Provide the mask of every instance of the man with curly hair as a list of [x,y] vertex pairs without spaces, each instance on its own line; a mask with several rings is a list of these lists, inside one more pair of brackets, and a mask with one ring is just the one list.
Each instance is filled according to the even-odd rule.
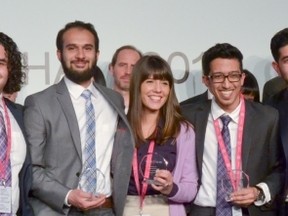
[[23,71],[24,67],[21,60],[22,55],[19,51],[17,46],[13,40],[4,33],[0,32],[0,216],[15,215],[28,216],[33,215],[32,210],[28,202],[28,194],[32,180],[32,174],[30,157],[27,150],[27,147],[24,135],[23,114],[22,106],[14,103],[3,97],[3,92],[12,93],[20,90],[25,75]]

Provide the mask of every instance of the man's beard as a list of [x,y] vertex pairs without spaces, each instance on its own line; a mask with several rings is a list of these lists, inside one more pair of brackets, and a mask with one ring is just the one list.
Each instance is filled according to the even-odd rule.
[[[123,91],[129,91],[131,79],[130,82],[128,84],[124,82],[122,84],[121,79],[120,77],[118,81],[116,78],[115,82],[115,86],[116,84],[117,88]],[[131,78],[129,75],[129,80]],[[114,78],[115,80],[115,77]]]
[[96,61],[91,65],[93,65],[92,67],[80,72],[78,71],[73,70],[71,67],[69,69],[63,60],[61,60],[61,63],[64,73],[68,79],[75,83],[80,84],[84,82],[88,81],[92,78],[93,74],[93,70],[97,69],[96,68]]

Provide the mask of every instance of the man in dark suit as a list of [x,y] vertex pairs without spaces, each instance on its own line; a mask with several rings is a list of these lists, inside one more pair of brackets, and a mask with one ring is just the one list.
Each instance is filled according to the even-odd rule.
[[[286,168],[285,172],[286,176],[285,187],[283,191],[283,200],[285,200],[285,204],[282,210],[281,215],[288,215],[288,116],[287,112],[288,108],[288,89],[287,87],[272,97],[267,103],[273,106],[278,109],[279,113],[280,120],[279,124],[280,132],[280,138],[286,162]],[[270,47],[274,60],[272,63],[273,68],[278,74],[285,81],[287,86],[288,80],[288,28],[285,28],[275,34],[272,38],[270,43]]]
[[[21,61],[21,55],[15,42],[8,36],[0,31],[0,113],[1,119],[0,124],[1,128],[0,147],[0,197],[0,215],[11,215],[32,216],[33,214],[32,210],[28,202],[28,195],[32,182],[32,177],[31,162],[24,135],[23,116],[23,110],[21,105],[13,103],[7,99],[4,99],[3,94],[4,91],[10,93],[19,91],[23,82],[24,75],[23,71],[24,67]],[[4,202],[8,200],[10,202]]]
[[193,97],[187,99],[181,102],[180,103],[181,106],[189,104],[192,104],[204,101],[209,99],[208,96],[208,91],[207,89],[204,93],[197,95]]
[[[200,103],[184,105],[182,108],[182,112],[186,119],[193,124],[196,134],[196,152],[200,183],[199,191],[191,207],[190,215],[219,215],[224,212],[224,216],[233,215],[249,215],[253,216],[272,215],[278,215],[274,206],[276,195],[280,193],[283,183],[282,167],[279,162],[280,158],[280,147],[277,141],[278,121],[278,113],[273,108],[245,100],[241,94],[241,88],[244,82],[245,76],[243,72],[242,63],[243,56],[237,48],[229,44],[225,43],[223,44],[217,44],[206,51],[202,58],[202,66],[205,84],[214,96],[211,101],[210,99]],[[234,169],[241,170],[249,176],[249,186],[232,193],[228,202],[223,197],[223,184],[222,180],[226,177],[231,180],[232,176],[228,174]],[[223,118],[230,120],[228,127]],[[230,180],[229,184],[236,186]]]
[[265,105],[269,100],[270,98],[284,89],[288,87],[288,85],[286,81],[280,76],[277,76],[267,81],[264,85],[263,90],[263,94],[262,101]]
[[112,90],[93,82],[92,73],[96,64],[99,52],[99,39],[93,25],[79,21],[75,21],[66,25],[57,35],[57,55],[62,65],[65,76],[59,83],[52,86],[43,91],[27,97],[25,101],[24,121],[31,153],[33,172],[33,178],[31,203],[35,214],[39,216],[76,215],[89,215],[122,216],[131,172],[131,165],[134,146],[134,141],[131,134],[131,130],[125,115],[123,99],[120,95]]

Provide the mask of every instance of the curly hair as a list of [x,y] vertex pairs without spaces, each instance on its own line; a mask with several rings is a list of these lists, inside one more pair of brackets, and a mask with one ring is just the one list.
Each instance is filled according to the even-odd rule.
[[2,32],[0,32],[0,43],[4,48],[8,61],[7,67],[8,71],[8,79],[6,84],[4,87],[3,92],[7,93],[11,93],[15,92],[20,91],[21,87],[24,82],[25,77],[25,73],[23,72],[26,67],[22,62],[22,53],[19,51],[17,46],[15,42],[8,36]]

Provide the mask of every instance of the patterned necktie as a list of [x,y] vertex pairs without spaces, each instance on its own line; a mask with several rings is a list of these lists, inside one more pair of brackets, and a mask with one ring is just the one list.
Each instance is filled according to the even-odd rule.
[[[6,161],[6,157],[8,157],[7,153],[8,149],[8,143],[6,131],[5,123],[3,115],[1,111],[0,112],[0,159],[2,164],[6,165],[5,163]],[[5,181],[5,185],[7,186],[11,186],[11,166],[10,161],[9,159],[8,163],[5,169],[5,178],[4,176]]]
[[95,142],[95,114],[93,105],[91,101],[91,91],[87,90],[84,90],[81,96],[85,98],[86,102],[85,106],[86,114],[86,137],[85,141],[84,158],[84,165],[83,176],[85,179],[84,183],[83,188],[86,192],[89,192],[95,194],[96,192],[96,185],[97,181],[96,176],[96,162],[95,147],[96,149]]
[[[3,115],[1,111],[0,112],[0,156],[1,164],[7,165],[4,168],[3,173],[0,174],[5,175],[0,177],[3,178],[4,178],[5,184],[5,186],[11,186],[11,166],[10,161],[9,159],[8,164],[5,164],[6,160],[6,157],[8,157],[7,153],[8,149],[8,141],[6,131],[5,123]],[[12,214],[8,213],[0,213],[0,216],[9,216]],[[3,180],[1,179],[0,179],[1,181]]]
[[[218,147],[217,168],[217,188],[216,209],[216,216],[232,216],[232,206],[225,199],[225,192],[222,188],[221,182],[225,177],[228,178],[228,173],[221,153],[219,147]],[[223,139],[230,161],[231,161],[231,154],[230,135],[228,125],[231,120],[232,120],[228,115],[224,115],[220,117],[220,118],[223,124],[223,127],[221,132]]]

